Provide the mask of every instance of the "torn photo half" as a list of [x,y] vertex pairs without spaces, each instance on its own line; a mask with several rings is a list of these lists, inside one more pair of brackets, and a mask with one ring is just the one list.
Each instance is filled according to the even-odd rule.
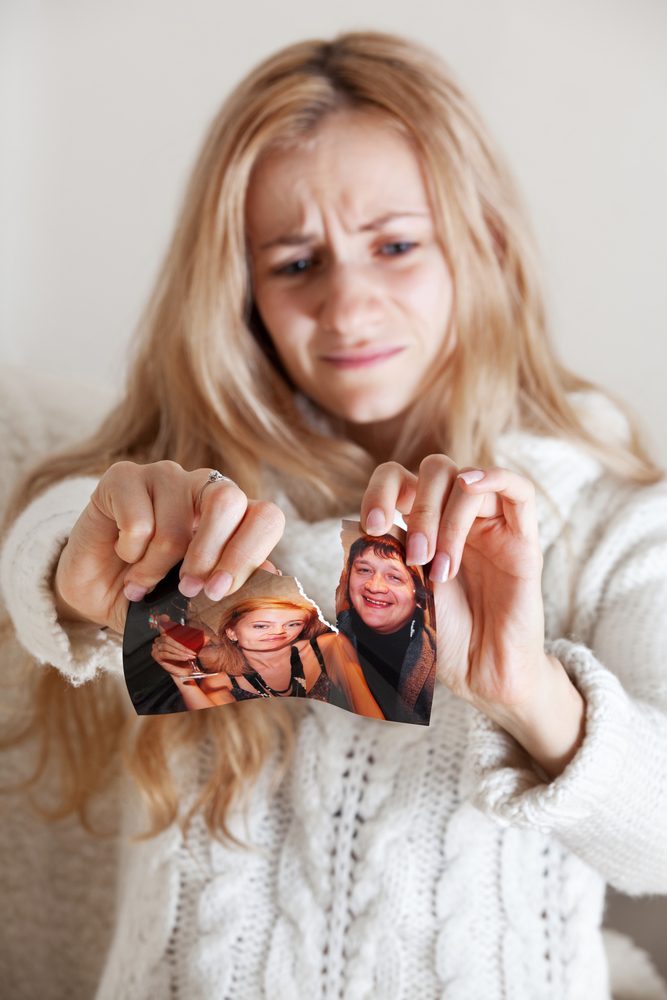
[[432,585],[419,566],[407,565],[405,559],[405,530],[396,524],[384,535],[372,536],[364,533],[359,522],[345,519],[342,523],[341,540],[344,553],[343,568],[336,593],[336,624],[341,638],[348,641],[366,682],[385,719],[424,725],[429,725],[436,673],[437,639]]
[[142,601],[130,603],[124,634],[123,657],[126,685],[138,715],[173,713],[225,705],[248,699],[295,697],[319,700],[369,718],[424,724],[429,722],[435,672],[435,634],[432,593],[418,568],[405,566],[404,531],[397,526],[381,537],[364,536],[357,521],[342,521],[343,566],[336,595],[337,625],[327,623],[316,604],[307,596],[296,578],[258,568],[239,590],[217,602],[202,594],[190,600],[178,591],[180,563]]

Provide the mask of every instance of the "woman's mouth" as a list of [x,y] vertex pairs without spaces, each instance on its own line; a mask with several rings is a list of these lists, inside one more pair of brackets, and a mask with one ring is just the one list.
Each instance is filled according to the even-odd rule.
[[367,367],[384,361],[404,350],[403,346],[381,350],[377,350],[354,354],[343,354],[335,356],[326,356],[322,359],[328,363],[339,369],[345,369],[361,367]]

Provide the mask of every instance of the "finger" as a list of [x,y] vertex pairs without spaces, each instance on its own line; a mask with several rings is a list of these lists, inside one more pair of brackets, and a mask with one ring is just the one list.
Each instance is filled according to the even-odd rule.
[[162,659],[180,664],[187,663],[191,663],[194,658],[192,655],[188,655],[184,652],[168,648],[158,647],[155,653]]
[[175,676],[182,677],[187,677],[191,676],[192,670],[191,666],[183,667],[177,665],[164,658],[159,654],[152,654],[155,661],[164,669],[169,673]]
[[510,530],[531,542],[537,540],[537,522],[534,499],[534,488],[532,483],[519,475],[502,469],[479,470],[467,469],[460,472],[457,476],[442,517],[438,534],[435,556],[429,574],[431,580],[441,582],[455,577],[460,568],[465,544],[475,520],[502,517],[504,523]]
[[420,464],[415,498],[410,516],[406,545],[406,563],[419,565],[429,562],[434,556],[438,532],[443,510],[446,504],[459,467],[447,456],[442,454],[434,454],[426,457]]
[[207,581],[204,589],[207,597],[212,600],[218,600],[226,594],[238,589],[265,560],[282,536],[285,525],[285,516],[277,505],[269,501],[249,501],[246,513],[241,523],[224,547],[217,563]]
[[259,569],[263,569],[276,575],[283,575],[282,571],[276,568],[276,567],[270,560],[266,560],[260,565]]
[[464,548],[470,531],[485,503],[485,495],[468,495],[463,490],[464,482],[456,476],[440,519],[436,540],[435,553],[428,577],[435,582],[443,582],[456,576],[460,567]]
[[393,523],[396,509],[403,514],[410,513],[416,493],[417,477],[398,463],[394,461],[380,464],[372,474],[362,500],[360,512],[360,522],[363,530],[368,534],[377,535],[383,534]]
[[192,650],[173,639],[161,635],[159,639],[154,639],[151,648],[158,651],[162,656],[172,656],[178,660],[192,660],[196,659],[196,655]]
[[151,649],[152,653],[166,660],[172,660],[180,662],[187,661],[191,661],[196,658],[194,652],[183,647],[172,647],[169,640],[165,639],[156,639],[152,644]]
[[[188,479],[175,463],[161,462],[153,465],[148,483],[152,496],[154,530],[143,555],[128,571],[124,580],[124,591],[129,600],[137,600],[139,594],[143,597],[147,591],[151,590],[185,554],[192,538],[194,512],[192,506]],[[174,466],[181,474],[175,474]]]
[[131,462],[117,462],[109,468],[98,484],[90,499],[97,512],[115,524],[117,531],[117,537],[114,546],[117,555],[126,563],[133,563],[141,559],[153,535],[155,525],[153,507],[141,466]]
[[502,513],[508,526],[514,533],[532,541],[538,539],[538,527],[536,507],[536,493],[534,484],[527,478],[507,469],[495,467],[488,470],[465,470],[460,473],[461,489],[467,494],[473,496],[483,494],[488,494],[480,516],[487,517]]
[[160,643],[159,648],[165,652],[180,658],[195,659],[195,654],[193,650],[169,636],[165,636],[159,640],[155,640]]
[[[214,570],[220,558],[220,553],[240,524],[248,508],[248,499],[244,492],[235,484],[223,482],[213,483],[202,493],[202,474],[208,470],[197,470],[190,478],[196,532],[189,545],[180,572],[179,590],[191,599],[201,592],[205,582]],[[201,493],[199,509],[194,509]]]

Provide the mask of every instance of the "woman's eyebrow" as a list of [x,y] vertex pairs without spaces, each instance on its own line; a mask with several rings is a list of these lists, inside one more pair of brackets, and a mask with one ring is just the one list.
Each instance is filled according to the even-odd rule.
[[[317,240],[317,235],[310,233],[288,233],[277,237],[260,245],[259,249],[263,251],[276,246],[289,246],[302,245]],[[411,217],[428,217],[431,213],[427,211],[400,211],[386,213],[359,227],[358,232],[372,231],[380,228],[388,222],[398,218]]]
[[[251,622],[251,624],[272,624],[277,623],[273,620],[256,620]],[[301,620],[296,617],[292,618],[289,618],[285,621],[289,622],[297,620]]]

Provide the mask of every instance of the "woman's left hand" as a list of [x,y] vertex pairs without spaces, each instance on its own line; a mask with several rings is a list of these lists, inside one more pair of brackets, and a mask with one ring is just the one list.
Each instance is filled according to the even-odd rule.
[[551,775],[559,773],[574,754],[583,734],[583,700],[559,662],[544,651],[544,614],[541,587],[543,559],[539,542],[534,485],[526,478],[503,468],[461,470],[446,455],[430,455],[421,462],[418,477],[394,461],[382,464],[374,471],[361,504],[361,525],[370,535],[382,534],[392,522],[395,507],[403,514],[408,525],[406,557],[410,564],[430,564],[429,577],[433,584],[438,635],[438,677],[457,695],[470,702],[513,734]]

